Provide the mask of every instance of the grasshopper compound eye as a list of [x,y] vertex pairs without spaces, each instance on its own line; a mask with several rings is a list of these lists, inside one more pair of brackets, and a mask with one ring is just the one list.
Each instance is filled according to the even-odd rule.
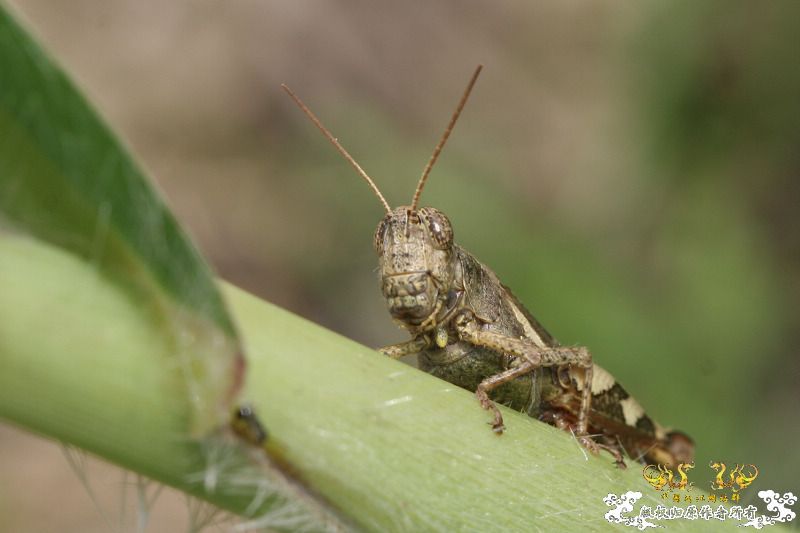
[[375,251],[379,255],[383,252],[384,246],[384,241],[389,220],[391,215],[387,215],[382,219],[377,228],[375,233],[373,242]]
[[448,218],[439,210],[429,207],[424,207],[419,210],[422,217],[427,223],[427,226],[435,246],[440,249],[447,249],[452,246],[454,237],[453,230]]

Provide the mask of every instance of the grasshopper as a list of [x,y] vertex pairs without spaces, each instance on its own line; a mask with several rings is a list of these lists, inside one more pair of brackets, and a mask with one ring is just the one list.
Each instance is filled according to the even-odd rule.
[[483,408],[492,412],[491,429],[499,435],[506,429],[497,402],[572,433],[583,447],[595,455],[606,449],[619,467],[624,468],[623,451],[636,461],[673,465],[692,462],[693,441],[685,434],[663,428],[646,415],[639,403],[606,371],[594,363],[589,350],[580,346],[562,346],[551,336],[490,269],[456,243],[449,217],[433,207],[418,207],[422,189],[463,108],[482,68],[478,66],[419,180],[410,205],[392,209],[374,182],[305,104],[284,84],[282,88],[365,180],[387,210],[374,235],[374,247],[379,259],[382,291],[393,319],[412,336],[409,341],[384,347],[379,350],[393,359],[416,354],[420,369],[473,392]]

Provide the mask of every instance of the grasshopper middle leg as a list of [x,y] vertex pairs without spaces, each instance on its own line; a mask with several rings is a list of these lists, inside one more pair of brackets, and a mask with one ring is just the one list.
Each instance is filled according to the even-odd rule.
[[488,392],[499,386],[512,380],[518,377],[530,373],[538,366],[527,360],[522,360],[520,365],[489,377],[478,384],[476,391],[476,395],[483,408],[493,412],[494,418],[492,425],[492,430],[496,433],[500,434],[505,430],[502,415],[497,407],[488,396]]
[[580,365],[584,370],[586,386],[583,388],[576,430],[576,436],[581,444],[593,453],[598,453],[599,449],[596,442],[588,436],[588,416],[591,405],[591,387],[593,368],[591,355],[585,347],[539,347],[529,341],[480,329],[477,319],[472,312],[464,312],[456,318],[455,326],[460,338],[469,343],[509,354],[518,358],[523,362],[519,366],[487,378],[479,384],[476,394],[483,407],[494,412],[493,431],[501,433],[503,429],[502,415],[488,397],[488,392],[502,384],[542,366],[554,366],[568,364]]

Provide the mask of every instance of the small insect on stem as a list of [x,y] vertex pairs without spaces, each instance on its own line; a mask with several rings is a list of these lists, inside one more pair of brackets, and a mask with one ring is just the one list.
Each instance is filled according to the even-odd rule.
[[246,404],[235,407],[233,411],[230,426],[233,432],[248,443],[254,446],[260,447],[264,445],[268,437],[268,433],[259,420],[251,406]]
[[684,433],[663,428],[646,415],[642,406],[607,372],[596,364],[586,347],[560,345],[489,268],[454,242],[454,233],[447,215],[431,207],[418,207],[421,192],[470,95],[482,67],[477,66],[447,126],[417,184],[410,205],[392,209],[373,181],[301,100],[284,84],[285,91],[365,180],[387,210],[375,233],[373,244],[378,257],[382,292],[392,319],[410,334],[411,340],[381,348],[383,353],[393,358],[417,355],[420,369],[474,392],[482,407],[492,412],[491,429],[501,435],[505,428],[497,402],[515,408],[535,418],[573,433],[578,442],[594,455],[606,449],[619,467],[624,467],[623,452],[635,460],[670,465],[692,462],[693,442]]

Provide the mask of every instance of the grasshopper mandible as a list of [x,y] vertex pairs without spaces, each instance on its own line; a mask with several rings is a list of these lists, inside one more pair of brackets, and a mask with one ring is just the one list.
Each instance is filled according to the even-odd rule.
[[427,179],[463,108],[482,68],[478,66],[419,180],[410,205],[392,209],[374,182],[302,101],[286,85],[281,86],[318,128],[366,181],[383,205],[387,214],[380,222],[374,236],[374,246],[379,258],[382,292],[394,320],[411,334],[411,341],[380,348],[381,352],[394,359],[416,354],[422,370],[475,393],[482,407],[493,414],[492,429],[500,435],[504,429],[502,414],[494,402],[503,404],[573,433],[582,446],[596,455],[602,448],[612,454],[617,465],[624,468],[622,452],[639,461],[671,465],[692,462],[693,442],[685,434],[663,428],[646,415],[640,404],[623,389],[609,373],[593,363],[591,353],[583,346],[561,346],[538,322],[500,281],[495,273],[454,242],[451,222],[441,211],[430,207],[418,207],[420,196]]

